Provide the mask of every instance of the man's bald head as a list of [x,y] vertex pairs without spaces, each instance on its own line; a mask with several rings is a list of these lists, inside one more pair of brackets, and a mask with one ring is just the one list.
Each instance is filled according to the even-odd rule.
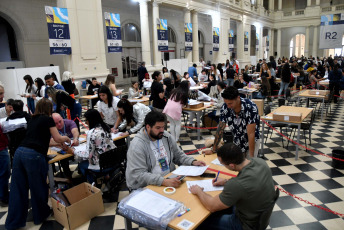
[[60,114],[56,113],[54,113],[53,112],[52,117],[55,123],[56,127],[58,130],[62,130],[64,126],[64,122],[63,119]]

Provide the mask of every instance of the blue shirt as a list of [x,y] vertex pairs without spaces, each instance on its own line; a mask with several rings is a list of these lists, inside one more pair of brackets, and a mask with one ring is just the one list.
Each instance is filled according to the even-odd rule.
[[193,80],[195,75],[197,77],[198,76],[197,71],[198,70],[194,67],[192,66],[188,68],[188,73],[190,78],[191,77]]
[[260,117],[258,113],[258,109],[255,103],[248,99],[241,98],[241,110],[237,117],[235,111],[227,107],[227,103],[224,103],[221,109],[221,114],[220,121],[228,124],[229,128],[234,136],[234,143],[241,148],[242,152],[247,152],[249,149],[248,137],[247,132],[247,125],[256,123],[255,136],[255,141],[257,141],[260,137],[259,129],[260,125]]

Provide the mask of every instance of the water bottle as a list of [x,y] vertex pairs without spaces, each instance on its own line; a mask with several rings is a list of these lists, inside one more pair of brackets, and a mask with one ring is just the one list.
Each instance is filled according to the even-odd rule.
[[251,88],[251,82],[249,82],[249,84],[248,88]]
[[300,91],[302,91],[302,86],[300,86]]

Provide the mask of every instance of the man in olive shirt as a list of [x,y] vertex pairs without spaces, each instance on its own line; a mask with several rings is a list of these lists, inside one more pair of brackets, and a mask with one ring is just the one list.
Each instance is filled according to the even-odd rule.
[[198,196],[201,202],[212,214],[200,225],[199,229],[254,229],[258,226],[260,214],[270,207],[275,202],[275,191],[272,176],[270,169],[263,159],[257,158],[246,159],[240,148],[233,143],[229,143],[221,147],[218,151],[218,158],[221,163],[230,170],[239,172],[238,176],[227,180],[220,178],[213,180],[213,186],[224,186],[222,193],[214,197],[205,193],[201,187],[195,185],[190,187],[190,192]]

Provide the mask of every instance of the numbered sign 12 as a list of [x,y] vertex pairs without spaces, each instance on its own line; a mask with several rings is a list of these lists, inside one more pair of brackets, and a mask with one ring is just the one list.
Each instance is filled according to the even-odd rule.
[[185,23],[185,51],[192,51],[193,44],[192,35],[192,23]]
[[122,47],[121,32],[120,19],[120,15],[118,14],[111,13],[105,12],[104,15],[107,34],[107,39],[108,51],[109,53],[114,52],[122,52]]
[[161,51],[167,51],[168,49],[168,35],[167,20],[165,19],[158,19],[157,23],[158,41],[158,50]]
[[71,45],[69,27],[68,12],[66,8],[61,8],[55,7],[45,6],[45,11],[48,27],[49,38],[50,54],[53,55],[71,55]]

